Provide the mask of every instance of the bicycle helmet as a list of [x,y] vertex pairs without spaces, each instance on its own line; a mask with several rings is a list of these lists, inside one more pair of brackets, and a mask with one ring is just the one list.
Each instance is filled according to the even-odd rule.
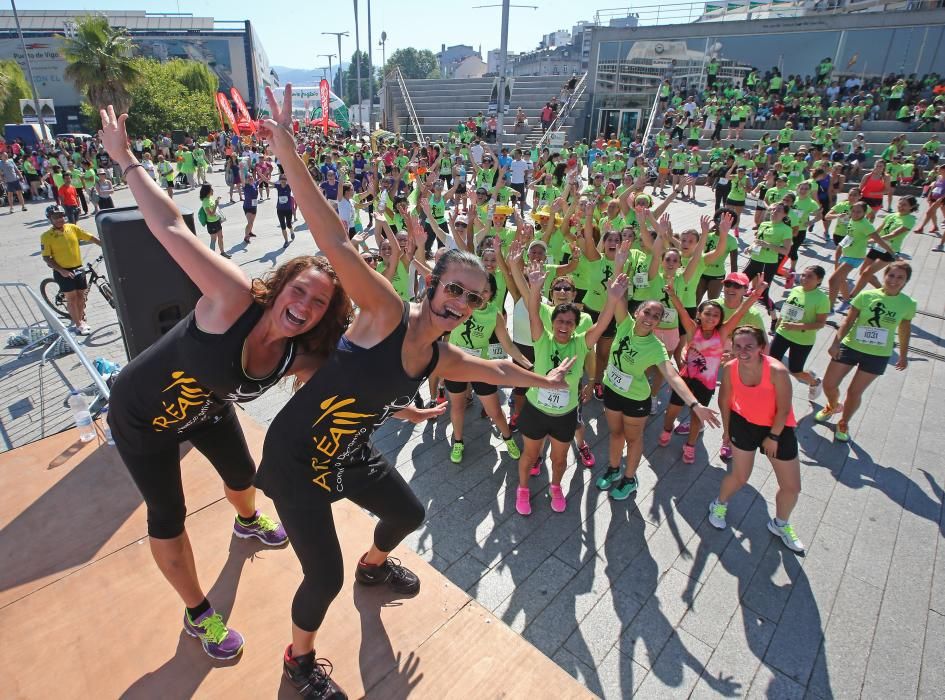
[[59,205],[51,205],[46,208],[45,213],[47,218],[51,218],[55,215],[64,217],[66,215],[65,211],[63,207]]

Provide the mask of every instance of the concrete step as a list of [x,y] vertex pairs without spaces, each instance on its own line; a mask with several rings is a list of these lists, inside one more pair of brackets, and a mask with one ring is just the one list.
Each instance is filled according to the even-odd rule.
[[[845,131],[841,132],[841,142],[849,143],[858,133],[864,133],[868,141],[874,143],[883,143],[887,145],[894,137],[905,134],[909,144],[921,145],[930,139],[932,134],[928,132],[909,132],[903,129],[888,131],[869,130],[861,129],[862,130]],[[779,129],[775,128],[768,129],[744,129],[742,133],[745,139],[752,139],[756,141],[767,132],[775,138]],[[811,132],[795,130],[794,141],[801,139],[809,141]],[[723,129],[723,136],[727,130]]]

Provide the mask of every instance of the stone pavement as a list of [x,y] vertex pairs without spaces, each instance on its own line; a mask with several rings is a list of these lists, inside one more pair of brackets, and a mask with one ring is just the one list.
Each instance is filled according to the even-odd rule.
[[[586,406],[588,438],[599,463],[592,471],[576,466],[574,454],[563,484],[569,505],[565,513],[553,513],[547,500],[547,472],[532,480],[533,514],[526,519],[514,512],[516,465],[499,447],[502,441],[474,405],[467,412],[465,461],[459,466],[448,461],[450,429],[446,418],[420,427],[391,421],[377,434],[376,445],[394,462],[427,507],[427,520],[407,543],[595,693],[605,698],[637,697],[940,698],[945,684],[945,545],[942,541],[945,438],[939,426],[945,388],[942,300],[945,296],[945,254],[932,252],[933,237],[911,233],[904,248],[916,270],[906,291],[918,299],[920,312],[913,323],[914,352],[907,372],[888,371],[869,391],[850,428],[854,441],[848,446],[832,441],[832,426],[814,424],[805,391],[795,394],[802,467],[802,493],[792,521],[810,550],[804,559],[791,554],[765,530],[777,485],[768,462],[759,457],[748,485],[729,505],[729,529],[719,533],[706,523],[706,505],[716,493],[726,465],[718,458],[720,431],[708,429],[694,465],[681,464],[679,436],[666,449],[655,446],[662,417],[650,419],[637,498],[618,504],[596,490],[592,480],[606,463],[606,431],[598,401]],[[39,370],[35,363],[9,363],[7,350],[0,361],[0,419],[8,447],[68,426],[64,382],[88,383],[68,355]],[[0,230],[9,251],[0,280],[38,284],[46,269],[35,251],[43,224],[36,208],[26,214],[0,215]],[[315,250],[304,230],[284,253],[271,202],[261,204],[252,246],[233,246],[234,259],[251,275],[259,275],[293,254]],[[114,314],[94,292],[89,316],[97,332],[85,341],[92,357],[123,357]],[[265,424],[285,402],[289,389],[280,386],[246,408]],[[676,230],[693,225],[710,208],[675,202],[670,208]],[[822,375],[832,328],[822,330],[809,364]],[[228,241],[241,241],[243,215],[234,204],[224,228]],[[830,266],[819,229],[805,257]],[[116,204],[130,204],[128,192],[121,190]],[[177,198],[194,207],[195,192]],[[223,193],[222,173],[212,178]]]

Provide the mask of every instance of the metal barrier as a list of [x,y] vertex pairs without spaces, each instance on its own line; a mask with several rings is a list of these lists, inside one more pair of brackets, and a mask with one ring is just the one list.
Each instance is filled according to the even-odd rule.
[[567,101],[551,123],[536,145],[539,151],[544,147],[552,135],[561,129],[575,106],[579,101],[586,89],[588,72],[585,72],[569,96]]
[[648,147],[649,139],[651,131],[656,119],[659,99],[659,88],[658,88],[654,97],[647,123],[642,139],[642,144],[645,152]]
[[57,339],[69,347],[89,374],[99,397],[106,402],[110,395],[109,388],[73,335],[66,329],[61,320],[35,291],[23,283],[0,283],[0,331],[13,331],[20,332],[33,328],[40,328],[44,322],[46,326],[41,337],[20,349],[20,358],[25,353],[44,345],[48,345],[42,354],[41,363],[45,364],[57,344]]

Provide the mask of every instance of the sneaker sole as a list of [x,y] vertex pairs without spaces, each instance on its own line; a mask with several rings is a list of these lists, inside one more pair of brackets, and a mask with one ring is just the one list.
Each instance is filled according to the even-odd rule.
[[256,539],[268,546],[277,547],[282,545],[288,542],[288,537],[285,538],[277,542],[272,542],[268,541],[260,535],[255,533],[242,533],[234,529],[233,533],[237,538],[244,539]]
[[232,659],[240,655],[243,649],[243,644],[234,652],[229,655],[212,654],[203,643],[199,636],[185,625],[183,628],[185,633],[186,633],[191,637],[200,641],[202,647],[205,653],[211,658],[218,660],[227,660]]

